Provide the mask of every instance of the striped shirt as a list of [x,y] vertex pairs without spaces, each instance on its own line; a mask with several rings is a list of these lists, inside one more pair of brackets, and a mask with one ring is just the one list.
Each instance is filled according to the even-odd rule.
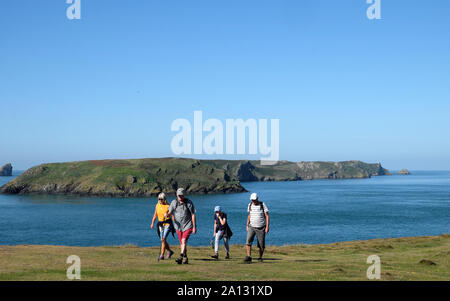
[[260,201],[258,205],[254,205],[253,202],[249,204],[248,208],[248,212],[250,215],[250,222],[249,226],[256,228],[260,228],[266,226],[266,223],[265,212],[268,213],[268,209],[265,203],[263,203],[264,210],[262,207]]

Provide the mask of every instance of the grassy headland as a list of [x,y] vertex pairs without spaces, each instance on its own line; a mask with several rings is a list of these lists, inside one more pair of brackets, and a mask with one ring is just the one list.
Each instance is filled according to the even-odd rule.
[[261,165],[259,161],[219,160],[200,160],[180,158],[158,158],[154,159],[102,160],[43,164],[29,169],[15,179],[0,188],[0,193],[21,194],[73,194],[80,195],[128,197],[135,196],[154,196],[161,192],[173,194],[179,186],[186,188],[187,192],[192,194],[246,192],[240,182],[251,181],[284,181],[324,179],[366,178],[390,173],[379,164],[370,164],[359,161],[329,162],[297,162],[281,161],[274,165]]
[[[264,262],[248,264],[241,262],[245,254],[243,245],[232,245],[231,250],[231,260],[221,259],[217,261],[211,259],[212,249],[207,247],[189,247],[189,265],[177,265],[173,259],[157,262],[158,247],[141,248],[132,245],[112,247],[79,247],[23,245],[19,246],[0,246],[0,280],[66,280],[67,256],[76,255],[81,258],[81,280],[255,280],[367,280],[366,271],[369,266],[366,262],[368,256],[374,254],[381,258],[381,280],[450,280],[450,235],[446,234],[439,236],[399,238],[344,242],[316,245],[271,246],[267,248]],[[178,246],[173,248],[178,252]]]

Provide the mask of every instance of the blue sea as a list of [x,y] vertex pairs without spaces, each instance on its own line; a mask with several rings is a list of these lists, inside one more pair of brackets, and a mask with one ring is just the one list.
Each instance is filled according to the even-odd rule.
[[[436,235],[450,232],[450,171],[414,171],[411,176],[384,176],[367,179],[299,181],[295,182],[260,182],[242,183],[249,193],[218,195],[195,195],[189,196],[197,208],[198,233],[190,238],[190,245],[209,245],[213,231],[213,207],[219,204],[227,214],[234,235],[230,241],[234,244],[244,244],[246,219],[250,192],[256,192],[269,208],[271,227],[266,243],[271,245],[331,243],[331,242],[407,236]],[[94,246],[134,244],[140,246],[158,246],[159,242],[156,231],[149,229],[157,198],[109,198],[91,197],[0,195],[0,245],[36,244],[82,246]],[[0,186],[11,180],[20,173],[16,172],[13,177],[0,177]],[[170,237],[169,244],[176,244],[177,239]]]

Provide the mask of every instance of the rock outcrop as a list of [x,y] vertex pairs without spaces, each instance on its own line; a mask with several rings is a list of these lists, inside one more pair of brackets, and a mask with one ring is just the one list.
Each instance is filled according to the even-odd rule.
[[409,175],[412,174],[408,171],[410,170],[404,169],[402,169],[396,174],[401,175]]
[[240,182],[257,181],[288,181],[322,179],[366,178],[375,176],[391,174],[379,164],[370,164],[359,161],[329,162],[298,162],[280,161],[274,165],[261,165],[259,161],[227,160],[200,160],[180,158],[158,158],[156,159],[110,160],[103,160],[45,164],[31,168],[12,181],[6,184],[0,188],[0,193],[23,194],[69,194],[95,196],[115,196],[124,197],[153,196],[163,192],[173,195],[178,187],[184,187],[188,194],[233,193],[246,191]]
[[12,169],[13,169],[11,164],[9,163],[1,167],[0,168],[0,176],[12,176]]

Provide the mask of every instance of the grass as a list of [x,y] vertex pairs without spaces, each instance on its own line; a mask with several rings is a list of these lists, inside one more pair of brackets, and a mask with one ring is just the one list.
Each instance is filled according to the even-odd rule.
[[[365,263],[368,256],[374,254],[381,258],[381,280],[450,280],[450,235],[446,234],[439,236],[402,238],[344,242],[329,244],[313,245],[270,246],[266,250],[264,263],[247,264],[242,262],[245,252],[243,245],[232,245],[231,250],[231,260],[223,260],[223,247],[221,246],[222,259],[216,261],[209,258],[213,251],[210,247],[189,247],[189,265],[177,265],[173,259],[157,262],[158,247],[141,248],[133,245],[96,247],[43,246],[37,245],[0,246],[0,280],[66,280],[66,270],[70,265],[65,263],[68,256],[77,254],[81,259],[81,280],[241,280],[367,280],[366,273],[369,264]],[[178,252],[178,245],[174,249]]]

